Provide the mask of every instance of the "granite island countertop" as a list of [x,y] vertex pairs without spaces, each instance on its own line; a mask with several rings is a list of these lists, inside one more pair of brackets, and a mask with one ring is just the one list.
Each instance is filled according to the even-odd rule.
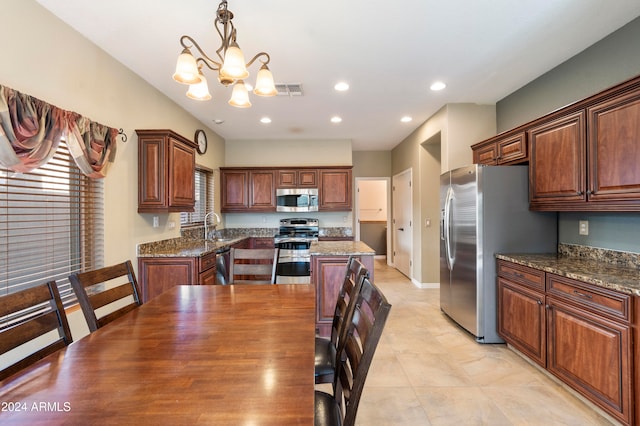
[[579,256],[568,254],[561,249],[558,253],[536,254],[509,253],[496,255],[497,258],[536,269],[585,282],[624,293],[640,296],[640,269],[631,263],[622,264],[587,256]]
[[[216,251],[222,250],[249,237],[243,236],[217,241],[188,238],[175,238],[149,243],[139,244],[137,248],[137,256],[149,258],[160,257],[200,257]],[[363,242],[359,241],[319,241],[311,244],[310,251],[310,255],[374,255],[375,251]]]
[[313,242],[310,247],[310,255],[374,255],[376,251],[361,241],[320,241],[318,242]]

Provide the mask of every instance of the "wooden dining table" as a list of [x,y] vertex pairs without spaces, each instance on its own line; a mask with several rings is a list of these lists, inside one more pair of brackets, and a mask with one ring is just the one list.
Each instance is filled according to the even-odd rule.
[[227,425],[311,425],[314,417],[314,368],[315,294],[313,286],[306,284],[281,285],[177,286],[165,292],[124,316],[0,383],[0,424],[32,425],[37,424],[189,425],[196,424]]

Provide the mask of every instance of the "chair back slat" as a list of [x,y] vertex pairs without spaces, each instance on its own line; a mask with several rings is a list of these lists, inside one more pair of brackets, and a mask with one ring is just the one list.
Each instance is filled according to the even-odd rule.
[[275,284],[275,275],[278,256],[278,251],[276,248],[270,249],[251,249],[231,248],[230,254],[229,277],[229,284]]
[[[69,280],[75,292],[91,333],[92,332],[141,305],[139,288],[131,262],[128,260],[122,263],[90,271],[70,275]],[[126,304],[98,317],[96,311],[115,302],[127,300],[127,298],[131,299]]]
[[[55,281],[51,281],[44,284],[23,290],[19,292],[0,297],[0,313],[7,322],[0,327],[0,354],[4,354],[25,344],[29,343],[36,349],[28,353],[0,371],[0,381],[71,343],[72,337],[67,319]],[[44,339],[42,336],[55,331],[58,336],[54,339]]]
[[362,284],[356,300],[354,311],[347,328],[344,345],[337,355],[337,369],[334,381],[334,397],[342,405],[344,418],[343,425],[350,426],[354,425],[357,411],[362,392],[370,366],[391,308],[383,293],[366,277],[361,277]]

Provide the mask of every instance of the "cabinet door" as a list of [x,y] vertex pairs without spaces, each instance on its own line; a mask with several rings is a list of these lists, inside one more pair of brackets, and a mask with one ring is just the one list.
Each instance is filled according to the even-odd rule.
[[197,267],[195,258],[139,258],[139,269],[138,273],[141,286],[143,302],[145,302],[176,285],[193,284],[197,284]]
[[321,336],[328,337],[330,336],[332,322],[338,295],[344,280],[348,256],[334,256],[318,257],[314,256],[312,259],[312,281],[316,287],[316,326]]
[[527,131],[530,145],[530,183],[529,187],[530,195],[529,199],[533,208],[536,203],[547,203],[561,201],[586,201],[585,189],[586,181],[585,171],[586,167],[584,121],[584,112],[581,111],[544,124]]
[[277,173],[277,188],[295,188],[297,185],[297,174],[296,170],[279,170]]
[[628,201],[640,201],[640,89],[634,92],[596,105],[588,109],[588,149],[589,167],[588,171],[589,181],[589,200],[594,202],[615,200]]
[[319,210],[349,211],[352,207],[352,188],[351,169],[325,169],[319,171],[320,180],[319,191]]
[[188,209],[182,211],[189,211],[193,212],[195,201],[195,150],[187,146],[173,138],[169,137],[168,148],[168,162],[169,190],[168,194],[170,207],[185,207]]
[[164,209],[168,208],[166,196],[165,181],[164,177],[166,173],[165,166],[166,162],[165,155],[164,142],[165,138],[161,135],[143,136],[139,135],[138,166],[138,175],[139,179],[138,196],[139,212],[143,212],[147,209]]
[[547,297],[548,346],[547,367],[549,371],[580,392],[587,398],[624,423],[630,425],[631,369],[631,343],[629,326],[617,323],[576,308],[552,297]]
[[299,170],[297,174],[297,180],[298,178],[297,186],[301,187],[318,188],[318,177],[317,179],[318,174],[317,170]]
[[502,164],[515,163],[527,160],[527,156],[526,133],[521,132],[497,141],[497,163]]
[[250,210],[269,211],[275,211],[276,206],[274,180],[274,171],[249,171],[250,199],[249,206]]
[[239,171],[235,170],[231,171],[227,170],[221,170],[221,179],[222,193],[221,211],[244,211],[249,208],[248,185],[248,170]]
[[202,285],[215,285],[216,275],[217,271],[215,267],[207,270],[199,274],[199,284]]
[[512,282],[499,276],[498,281],[498,332],[502,338],[543,367],[546,367],[546,330],[544,294]]
[[475,164],[493,165],[497,165],[497,146],[495,142],[489,144],[478,147],[473,149],[473,160]]

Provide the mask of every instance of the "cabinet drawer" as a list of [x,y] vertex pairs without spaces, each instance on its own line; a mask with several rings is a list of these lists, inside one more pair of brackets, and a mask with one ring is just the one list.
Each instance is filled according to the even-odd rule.
[[555,296],[570,301],[591,311],[597,313],[619,320],[626,322],[630,321],[629,307],[630,303],[630,296],[625,294],[590,285],[589,284],[553,274],[547,274],[547,294]]
[[215,252],[213,252],[200,257],[199,270],[200,274],[201,273],[215,266],[216,262],[216,256]]
[[498,275],[508,279],[527,286],[540,291],[544,291],[545,287],[545,273],[544,271],[531,268],[525,266],[502,260],[498,260]]

